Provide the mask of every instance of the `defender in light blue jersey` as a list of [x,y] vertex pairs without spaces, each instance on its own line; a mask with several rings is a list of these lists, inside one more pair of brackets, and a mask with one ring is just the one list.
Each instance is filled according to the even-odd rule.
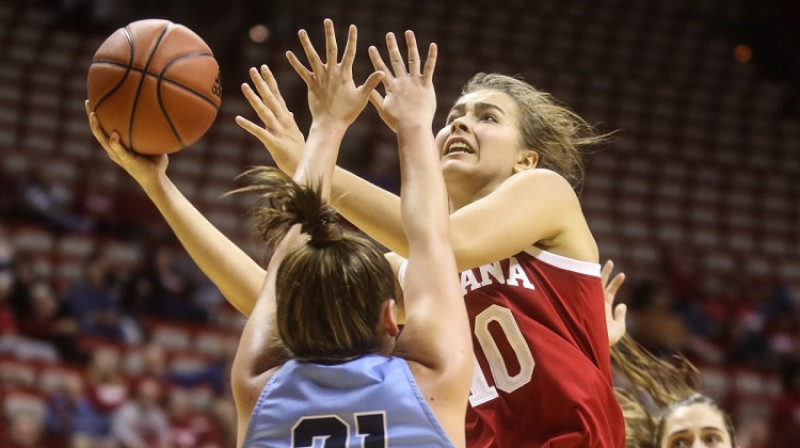
[[[413,34],[407,31],[408,64],[406,68],[393,34],[386,36],[392,71],[373,46],[369,52],[376,70],[358,89],[351,78],[357,30],[351,25],[342,61],[337,63],[338,54],[332,21],[325,21],[327,63],[323,63],[303,30],[299,35],[311,69],[307,69],[291,52],[288,60],[307,85],[313,121],[299,166],[292,179],[275,168],[259,168],[250,172],[260,182],[243,190],[264,192],[255,213],[263,238],[275,248],[260,295],[245,326],[233,366],[232,383],[239,419],[239,445],[250,447],[461,447],[465,445],[464,421],[472,371],[472,352],[470,331],[450,241],[446,193],[431,132],[436,103],[432,82],[437,48],[432,44],[423,68]],[[393,270],[380,249],[363,237],[345,231],[338,225],[336,212],[327,205],[336,158],[343,134],[370,99],[384,118],[398,124],[397,131],[402,180],[401,204],[404,229],[410,248],[403,284],[405,323],[402,335],[397,322]],[[256,90],[244,84],[245,95],[263,122],[263,127],[237,116],[237,122],[267,145],[280,144],[282,139],[299,137],[296,126],[280,95],[271,72],[264,66],[249,71]],[[373,90],[383,81],[386,97]]]
[[[402,358],[377,355],[366,355],[341,364],[327,365],[292,360],[283,365],[269,381],[253,410],[244,443],[248,447],[272,447],[287,446],[296,447],[327,446],[386,447],[391,440],[391,446],[426,447],[454,447],[420,392],[406,361]],[[287,445],[287,434],[291,443]]]

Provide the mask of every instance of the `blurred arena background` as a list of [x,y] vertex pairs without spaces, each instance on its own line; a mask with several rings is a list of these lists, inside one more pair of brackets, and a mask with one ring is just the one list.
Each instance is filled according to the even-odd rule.
[[[800,446],[800,145],[800,4],[790,0],[677,0],[659,1],[506,0],[502,1],[240,0],[193,2],[157,0],[0,0],[0,410],[0,446],[112,446],[133,417],[122,410],[134,403],[150,408],[169,430],[171,447],[234,447],[233,414],[226,374],[243,320],[189,260],[138,186],[109,160],[89,132],[84,111],[86,73],[94,51],[109,33],[135,19],[161,17],[189,26],[208,42],[222,66],[223,104],[212,130],[198,143],[171,157],[168,173],[182,191],[223,232],[258,258],[263,255],[245,223],[251,196],[220,197],[247,166],[270,163],[268,151],[233,123],[235,114],[253,115],[238,89],[250,66],[269,63],[303,130],[308,124],[305,86],[284,59],[285,49],[300,50],[295,31],[305,27],[318,42],[323,17],[331,17],[341,32],[349,22],[359,26],[358,82],[371,70],[365,50],[370,43],[382,47],[385,32],[414,29],[421,43],[435,41],[441,46],[436,78],[441,120],[465,81],[478,70],[517,74],[566,103],[600,129],[620,131],[613,143],[588,156],[582,201],[602,254],[629,276],[618,299],[629,305],[629,331],[658,354],[684,353],[702,369],[707,391],[733,413],[743,448]],[[347,135],[340,164],[389,190],[398,191],[399,179],[394,139],[370,107]]]

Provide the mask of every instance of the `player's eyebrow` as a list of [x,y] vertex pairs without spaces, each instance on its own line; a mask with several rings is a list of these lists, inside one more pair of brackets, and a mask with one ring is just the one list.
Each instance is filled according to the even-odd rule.
[[[497,111],[501,114],[505,115],[505,111],[499,106],[493,103],[479,101],[472,104],[475,110],[485,110],[489,109]],[[459,103],[450,108],[449,114],[454,112],[463,113],[467,107],[466,103]]]

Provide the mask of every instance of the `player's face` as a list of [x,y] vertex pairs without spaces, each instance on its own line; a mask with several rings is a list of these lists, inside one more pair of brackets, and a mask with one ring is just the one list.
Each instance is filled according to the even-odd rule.
[[466,174],[471,183],[500,183],[513,174],[514,167],[524,150],[521,144],[519,110],[514,100],[505,93],[493,90],[479,90],[461,96],[449,112],[446,125],[437,133],[436,141],[441,159],[441,168],[448,182],[458,174]]
[[660,448],[730,448],[732,444],[724,419],[719,410],[705,403],[695,403],[676,410],[668,417],[664,425],[664,434],[660,443]]

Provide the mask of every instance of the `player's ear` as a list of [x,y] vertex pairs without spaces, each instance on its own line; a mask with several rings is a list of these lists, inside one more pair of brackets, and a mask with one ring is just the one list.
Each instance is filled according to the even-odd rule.
[[539,157],[538,153],[535,151],[527,149],[520,150],[517,160],[512,171],[516,173],[530,169],[534,168],[538,165]]

